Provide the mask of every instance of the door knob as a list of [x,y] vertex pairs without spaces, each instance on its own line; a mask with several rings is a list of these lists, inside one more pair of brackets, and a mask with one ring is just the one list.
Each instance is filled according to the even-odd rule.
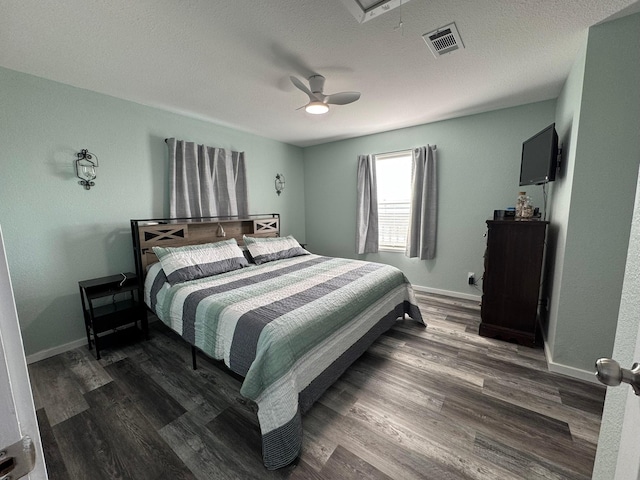
[[640,395],[640,363],[634,363],[631,370],[621,368],[618,362],[609,358],[601,358],[596,361],[596,376],[601,383],[610,386],[617,386],[624,382],[631,385],[636,395]]

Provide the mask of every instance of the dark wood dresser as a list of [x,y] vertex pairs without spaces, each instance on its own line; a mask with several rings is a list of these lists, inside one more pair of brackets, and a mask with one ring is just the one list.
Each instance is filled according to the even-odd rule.
[[481,310],[481,322],[479,332],[481,336],[496,338],[528,346],[538,345],[540,335],[537,317],[542,268],[545,245],[546,229],[549,222],[538,220],[511,220],[487,220],[487,246],[485,256],[485,270],[483,278],[483,290]]

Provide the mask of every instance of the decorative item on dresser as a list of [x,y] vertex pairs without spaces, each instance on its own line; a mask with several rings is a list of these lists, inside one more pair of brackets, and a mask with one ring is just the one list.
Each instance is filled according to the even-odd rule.
[[483,289],[481,315],[482,320],[479,330],[480,335],[504,340],[533,347],[539,343],[539,330],[537,318],[541,275],[545,243],[546,228],[549,222],[537,220],[487,220],[488,231],[485,258],[485,270],[483,278]]
[[[134,273],[128,272],[115,275],[87,280],[78,281],[89,350],[95,344],[96,359],[100,360],[100,338],[99,334],[115,330],[125,325],[134,324],[137,330],[137,322],[141,321],[142,334],[147,335],[147,324],[146,313],[142,299],[139,295],[138,278]],[[117,295],[129,297],[115,301]],[[112,301],[105,302],[108,297],[112,297]]]

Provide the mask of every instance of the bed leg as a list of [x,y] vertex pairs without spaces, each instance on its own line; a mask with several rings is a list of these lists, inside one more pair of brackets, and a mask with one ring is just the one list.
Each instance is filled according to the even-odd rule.
[[197,369],[196,358],[196,347],[194,346],[191,347],[192,355],[192,362],[193,370],[195,370]]

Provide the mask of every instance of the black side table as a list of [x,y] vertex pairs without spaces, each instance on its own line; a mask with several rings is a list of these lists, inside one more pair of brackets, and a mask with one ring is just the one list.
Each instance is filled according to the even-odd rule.
[[[100,351],[99,334],[117,329],[122,326],[132,324],[138,329],[138,320],[141,324],[140,328],[145,337],[149,335],[146,314],[142,301],[139,297],[139,287],[136,273],[127,272],[120,274],[87,280],[78,282],[80,293],[89,350],[95,343],[96,353],[96,359],[100,360]],[[112,297],[112,302],[96,300]]]

